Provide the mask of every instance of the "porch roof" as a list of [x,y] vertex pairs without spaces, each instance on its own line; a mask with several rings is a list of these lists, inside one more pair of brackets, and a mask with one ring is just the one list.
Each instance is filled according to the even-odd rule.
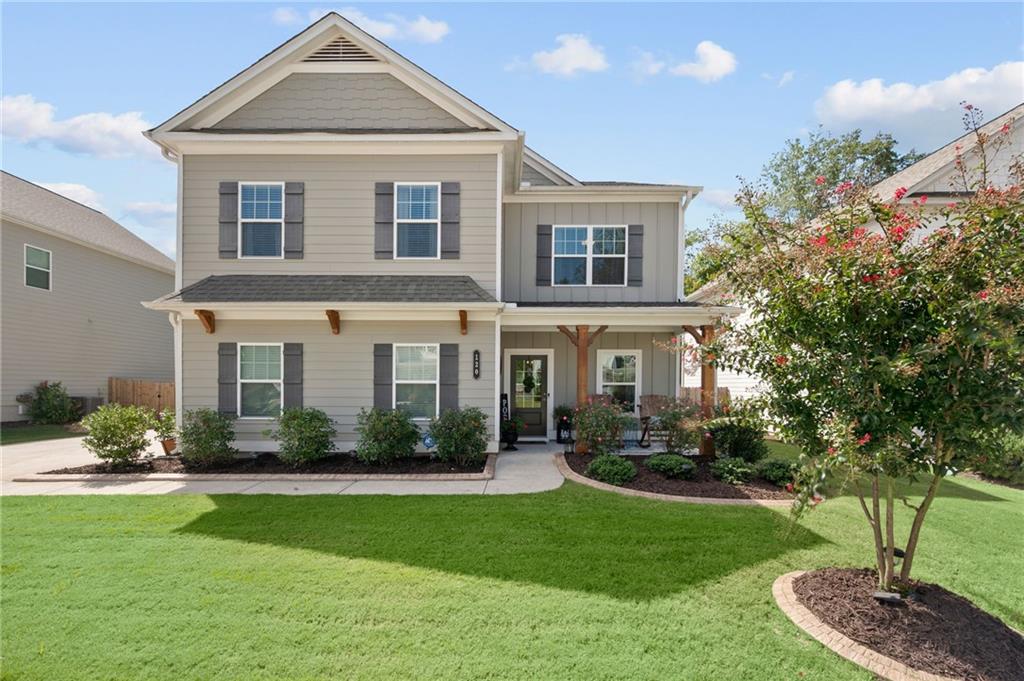
[[741,308],[684,301],[649,303],[645,302],[537,303],[507,303],[502,312],[502,328],[556,329],[560,325],[568,326],[587,325],[595,327],[608,326],[610,331],[626,331],[635,330],[681,332],[682,326],[716,325],[723,319],[736,316],[742,312]]

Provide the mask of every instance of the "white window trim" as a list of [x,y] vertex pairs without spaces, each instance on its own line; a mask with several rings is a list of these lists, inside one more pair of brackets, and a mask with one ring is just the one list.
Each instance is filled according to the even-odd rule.
[[[441,229],[442,203],[441,182],[394,182],[393,187],[393,260],[409,260],[420,261],[441,259]],[[438,210],[436,219],[399,219],[398,212],[398,186],[432,186],[437,188]],[[437,252],[435,256],[398,256],[398,226],[399,222],[417,224],[436,224],[437,241]]]
[[[392,343],[392,409],[397,410],[397,384],[435,384],[435,409],[434,418],[439,417],[440,387],[440,356],[439,343]],[[397,351],[398,347],[430,347],[435,349],[437,360],[437,366],[434,380],[413,380],[397,378]],[[415,422],[430,422],[429,418],[418,417],[411,419]]]
[[[242,383],[276,383],[279,387],[281,398],[278,416],[284,410],[284,394],[283,390],[284,378],[284,366],[283,343],[249,342],[237,342],[236,347],[236,374],[237,378],[236,393],[236,410],[239,420],[263,421],[274,420],[274,416],[242,416]],[[242,379],[241,372],[241,346],[255,346],[278,347],[280,355],[281,378],[277,380],[251,379]]]
[[[50,292],[53,290],[53,254],[51,250],[26,243],[23,249],[24,264],[23,281],[26,287],[34,290]],[[30,247],[37,250],[46,252],[49,257],[49,269],[45,269],[28,263],[27,253]],[[31,285],[28,282],[27,270],[30,268],[36,270],[43,271],[48,273],[48,286],[46,289]]]
[[[551,281],[552,286],[569,288],[576,287],[605,288],[625,288],[628,284],[629,232],[628,225],[582,225],[560,224],[552,226],[552,246]],[[593,229],[616,228],[623,229],[625,238],[625,252],[621,255],[610,255],[600,254],[595,256],[592,251],[593,241]],[[557,230],[561,228],[577,229],[582,228],[587,228],[587,238],[586,243],[587,253],[583,255],[556,255],[555,251]],[[592,266],[594,257],[607,258],[623,258],[623,284],[592,284]],[[585,258],[586,264],[586,284],[556,284],[555,267],[557,258],[581,258]]]
[[[597,364],[597,394],[602,394],[605,386],[634,385],[635,403],[633,413],[635,415],[639,414],[640,402],[642,391],[642,351],[638,349],[599,349],[596,356]],[[603,365],[605,359],[617,355],[636,355],[636,361],[635,382],[611,382],[606,384],[603,379]]]
[[[264,260],[275,260],[284,259],[284,230],[286,205],[285,185],[284,181],[239,181],[237,195],[237,230],[238,250],[237,254],[239,259]],[[279,186],[281,190],[281,199],[282,215],[281,219],[244,219],[242,215],[242,185],[271,186]],[[279,225],[281,238],[281,255],[269,256],[244,256],[242,222],[252,223],[275,224]]]

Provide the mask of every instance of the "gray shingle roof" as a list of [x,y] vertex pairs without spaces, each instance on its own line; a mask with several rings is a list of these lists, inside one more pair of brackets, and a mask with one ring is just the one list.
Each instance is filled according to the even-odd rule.
[[0,170],[0,214],[15,221],[32,225],[75,240],[93,245],[107,252],[141,262],[168,272],[174,272],[174,262],[149,244],[104,214],[35,184]]
[[468,276],[342,275],[214,275],[201,280],[167,297],[165,302],[208,303],[313,302],[445,303],[488,303],[497,301]]
[[515,304],[520,308],[636,308],[663,307],[682,307],[686,308],[703,307],[702,303],[690,301],[673,301],[659,302],[641,301],[639,302],[519,302]]

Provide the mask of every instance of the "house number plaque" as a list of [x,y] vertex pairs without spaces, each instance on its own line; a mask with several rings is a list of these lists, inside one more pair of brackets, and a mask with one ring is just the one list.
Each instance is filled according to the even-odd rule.
[[473,379],[480,379],[480,350],[473,350]]

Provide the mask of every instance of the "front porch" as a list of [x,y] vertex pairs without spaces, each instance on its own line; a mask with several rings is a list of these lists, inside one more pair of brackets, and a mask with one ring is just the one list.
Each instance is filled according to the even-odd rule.
[[[645,396],[681,397],[681,370],[678,337],[684,333],[700,344],[712,342],[722,319],[736,313],[734,308],[677,303],[652,306],[543,305],[506,307],[501,316],[501,381],[502,405],[508,404],[508,416],[519,416],[527,424],[521,437],[525,440],[554,440],[556,426],[555,411],[558,406],[573,408],[595,394],[611,394],[617,401],[634,406],[634,413],[640,416],[640,404]],[[710,418],[715,402],[715,372],[706,364],[701,371],[701,407],[704,415]]]

